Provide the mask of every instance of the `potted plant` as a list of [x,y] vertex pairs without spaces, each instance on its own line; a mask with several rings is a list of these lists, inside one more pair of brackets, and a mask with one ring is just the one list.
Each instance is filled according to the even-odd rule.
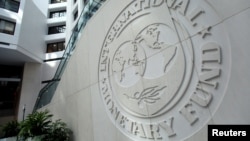
[[9,122],[2,127],[3,136],[1,140],[0,138],[0,141],[16,141],[16,137],[18,134],[20,130],[20,127],[18,122],[16,121],[11,121]]
[[52,122],[48,131],[48,134],[45,135],[44,138],[45,141],[69,141],[70,137],[71,132],[72,133],[70,129],[68,128],[67,127],[66,123],[62,122],[61,119],[59,119],[54,122]]
[[20,124],[20,131],[18,134],[18,140],[22,140],[22,141],[26,140],[39,141],[69,141],[71,130],[68,128],[67,127],[66,123],[62,122],[61,119],[59,119],[54,122],[53,123],[51,119],[53,115],[48,112],[50,111],[46,110],[44,111],[37,112],[39,111],[37,111],[33,113],[28,115],[26,119],[22,122]]
[[49,111],[47,110],[43,111],[37,112],[39,111],[37,111],[33,113],[28,115],[26,119],[22,122],[21,121],[20,127],[20,131],[17,138],[25,140],[29,138],[38,138],[42,139],[44,136],[44,135],[48,134],[48,131],[50,127],[51,121],[52,114],[49,114]]
[[[3,126],[2,130],[4,134],[4,139],[0,139],[0,141],[17,141],[15,140],[22,141],[69,141],[70,137],[71,131],[67,126],[67,124],[63,122],[59,119],[54,122],[53,123],[51,119],[53,115],[48,112],[50,111],[47,110],[39,112],[37,111],[31,114],[29,114],[25,120],[19,123],[16,121],[12,121]],[[7,137],[11,137],[13,136],[18,136],[11,139],[7,138]]]

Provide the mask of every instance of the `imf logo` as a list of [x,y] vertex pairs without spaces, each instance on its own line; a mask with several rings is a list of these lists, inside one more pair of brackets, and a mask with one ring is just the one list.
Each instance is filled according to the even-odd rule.
[[229,77],[230,67],[230,45],[228,44],[227,35],[223,29],[223,26],[215,26],[221,21],[206,1],[200,0],[136,0],[130,2],[116,17],[110,26],[103,43],[100,54],[98,70],[99,88],[106,110],[111,120],[118,129],[133,140],[137,140],[146,141],[150,140],[177,141],[182,140],[195,133],[205,126],[212,117],[223,98]]
[[[191,61],[191,58],[184,58],[188,55],[183,54],[188,50],[183,49],[182,45],[178,43],[178,37],[175,32],[174,29],[167,25],[162,23],[155,23],[145,27],[132,39],[121,43],[117,48],[111,61],[112,73],[115,76],[111,79],[111,83],[115,88],[116,93],[117,91],[116,98],[127,111],[136,116],[145,117],[151,117],[156,116],[170,109],[175,103],[170,102],[177,102],[183,93],[178,93],[181,85],[184,80],[187,66],[187,60]],[[188,48],[192,50],[190,42],[187,41]],[[189,69],[192,69],[192,63],[190,63]],[[190,74],[186,74],[190,79]]]

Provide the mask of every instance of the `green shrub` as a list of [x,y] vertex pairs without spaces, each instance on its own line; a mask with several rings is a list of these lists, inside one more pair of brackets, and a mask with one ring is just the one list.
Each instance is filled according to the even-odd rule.
[[18,140],[23,141],[29,138],[32,138],[32,140],[37,141],[69,141],[70,137],[70,135],[72,132],[67,126],[67,124],[63,122],[59,119],[54,122],[53,123],[51,119],[53,115],[48,112],[50,111],[47,110],[43,111],[37,111],[33,113],[28,115],[26,119],[20,123],[16,121],[12,121],[3,126],[2,130],[4,134],[4,138],[16,136],[18,137]]
[[68,128],[67,127],[66,123],[62,122],[59,118],[59,120],[57,120],[51,124],[47,135],[45,135],[44,140],[47,141],[69,141],[70,136],[71,132],[72,131]]
[[12,136],[17,136],[20,130],[19,122],[15,121],[11,121],[7,123],[2,127],[3,137],[3,138],[14,137]]
[[66,123],[62,122],[61,119],[59,119],[54,122],[53,123],[51,119],[53,115],[48,112],[50,111],[46,110],[44,111],[37,112],[39,111],[37,111],[33,113],[28,115],[26,119],[20,124],[20,131],[18,135],[18,138],[24,140],[28,138],[33,138],[33,140],[52,141],[69,141],[71,130],[68,128],[67,127]]
[[47,110],[39,112],[37,111],[33,113],[28,115],[26,119],[22,122],[21,122],[20,126],[20,130],[19,135],[18,133],[19,138],[26,139],[30,137],[40,136],[48,133],[49,127],[50,129],[51,120],[52,114],[49,114],[49,111]]

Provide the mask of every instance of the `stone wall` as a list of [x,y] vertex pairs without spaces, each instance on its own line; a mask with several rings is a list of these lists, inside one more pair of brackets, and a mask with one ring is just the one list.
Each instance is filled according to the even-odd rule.
[[78,43],[75,51],[69,62],[51,103],[46,107],[53,113],[56,119],[61,118],[72,128],[74,140],[81,141],[128,141],[136,140],[145,141],[164,140],[177,141],[181,140],[192,141],[207,140],[207,124],[250,124],[249,108],[250,90],[249,83],[250,79],[249,46],[250,31],[248,25],[250,25],[250,0],[229,1],[225,0],[161,0],[157,1],[151,0],[139,1],[108,0],[87,24]]

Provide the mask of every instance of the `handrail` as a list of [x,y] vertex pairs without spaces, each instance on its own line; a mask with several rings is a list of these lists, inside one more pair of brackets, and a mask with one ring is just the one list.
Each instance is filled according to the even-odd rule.
[[[62,57],[63,58],[60,62],[53,78],[53,80],[60,80],[62,75],[71,56],[74,50],[79,37],[78,38],[79,34],[86,25],[88,21],[93,15],[100,7],[101,5],[105,0],[89,0],[88,2],[83,9],[75,27],[68,42],[67,46]],[[40,91],[34,107],[33,110],[33,112],[40,108],[41,108],[46,105],[49,104],[54,94],[59,83],[59,81],[51,81],[45,85]]]

